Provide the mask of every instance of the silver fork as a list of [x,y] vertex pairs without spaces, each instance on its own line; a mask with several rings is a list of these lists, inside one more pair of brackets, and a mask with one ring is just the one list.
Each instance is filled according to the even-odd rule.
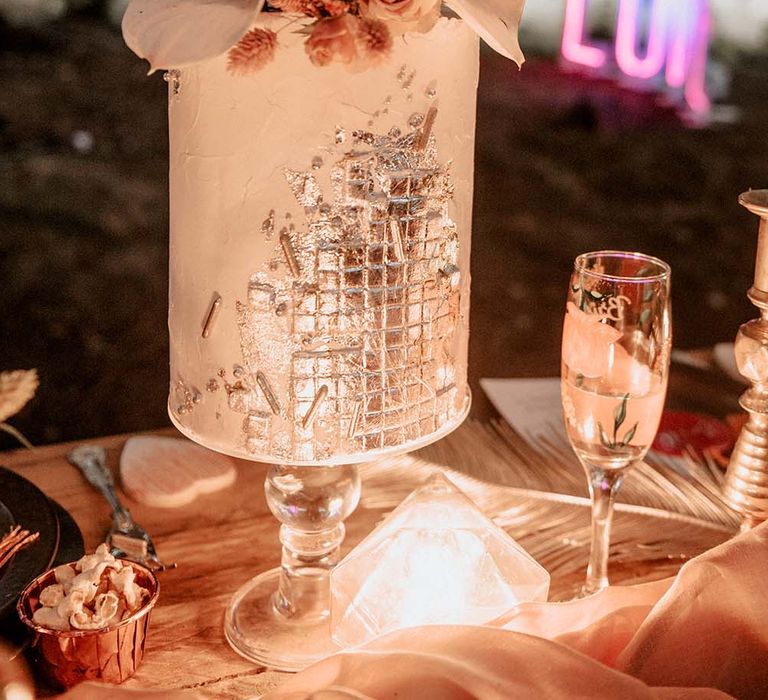
[[68,461],[80,469],[87,480],[101,492],[112,508],[112,525],[106,537],[106,542],[114,556],[128,559],[147,566],[156,572],[176,567],[178,564],[165,564],[158,556],[152,540],[146,530],[133,521],[131,514],[122,504],[116,494],[112,474],[106,466],[106,452],[101,446],[84,444],[73,449],[68,453]]

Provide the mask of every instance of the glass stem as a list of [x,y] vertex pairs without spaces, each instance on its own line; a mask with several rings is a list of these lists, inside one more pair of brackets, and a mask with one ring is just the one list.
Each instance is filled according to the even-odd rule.
[[286,617],[311,623],[327,617],[329,613],[329,574],[340,558],[340,547],[345,534],[344,524],[341,523],[330,529],[307,533],[282,525],[280,529],[280,537],[282,548],[281,572],[278,587],[273,600],[277,611]]
[[344,519],[356,508],[360,495],[360,481],[356,467],[348,465],[333,467],[295,467],[279,465],[270,468],[265,484],[268,507],[281,522],[280,540],[283,545],[280,578],[273,600],[276,613],[292,621],[312,624],[328,617],[330,600],[329,577],[331,570],[340,560],[340,547],[345,535]]
[[591,547],[586,580],[583,589],[584,594],[596,593],[609,585],[607,571],[609,554],[611,526],[614,508],[615,497],[623,480],[624,470],[607,470],[590,465],[588,466],[589,488],[592,506]]

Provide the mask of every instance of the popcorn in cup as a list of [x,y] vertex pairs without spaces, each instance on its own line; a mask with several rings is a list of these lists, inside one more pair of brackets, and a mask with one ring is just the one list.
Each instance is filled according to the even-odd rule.
[[59,566],[40,575],[25,588],[17,604],[18,617],[36,633],[32,647],[36,667],[50,685],[64,690],[86,680],[118,684],[133,675],[142,660],[151,611],[159,595],[159,584],[153,572],[142,565],[113,557],[103,543],[93,555],[86,555],[76,562]]

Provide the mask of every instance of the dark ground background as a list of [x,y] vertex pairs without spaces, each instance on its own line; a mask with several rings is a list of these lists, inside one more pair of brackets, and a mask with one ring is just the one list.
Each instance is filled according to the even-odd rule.
[[[733,338],[739,324],[756,314],[745,298],[753,271],[757,221],[735,203],[739,193],[751,187],[768,187],[768,59],[732,55],[733,80],[728,102],[741,110],[741,121],[692,131],[651,97],[561,71],[552,59],[531,57],[520,74],[508,61],[486,52],[483,57],[478,109],[470,373],[475,393],[475,415],[485,415],[489,408],[476,381],[483,376],[557,375],[562,307],[572,259],[579,251],[607,247],[641,250],[665,258],[673,267],[675,341],[678,348],[697,348]],[[12,29],[0,24],[0,369],[38,367],[42,383],[37,398],[12,422],[36,444],[165,426],[167,381],[166,285],[167,281],[167,147],[165,113],[166,86],[159,74],[147,79],[146,68],[123,44],[120,35],[101,19],[82,12],[37,29]],[[13,440],[2,437],[0,449],[14,446]]]

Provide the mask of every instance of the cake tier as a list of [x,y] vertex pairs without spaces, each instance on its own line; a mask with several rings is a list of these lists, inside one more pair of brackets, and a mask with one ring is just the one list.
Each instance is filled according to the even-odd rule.
[[264,15],[280,42],[274,61],[250,76],[236,76],[227,71],[225,56],[169,74],[170,170],[170,309],[171,387],[168,410],[175,424],[192,439],[215,450],[260,461],[301,465],[354,462],[423,445],[456,427],[468,410],[467,367],[470,244],[478,38],[461,20],[442,18],[431,32],[395,38],[391,57],[378,67],[355,73],[338,64],[318,69],[309,62],[296,23],[286,15]]

